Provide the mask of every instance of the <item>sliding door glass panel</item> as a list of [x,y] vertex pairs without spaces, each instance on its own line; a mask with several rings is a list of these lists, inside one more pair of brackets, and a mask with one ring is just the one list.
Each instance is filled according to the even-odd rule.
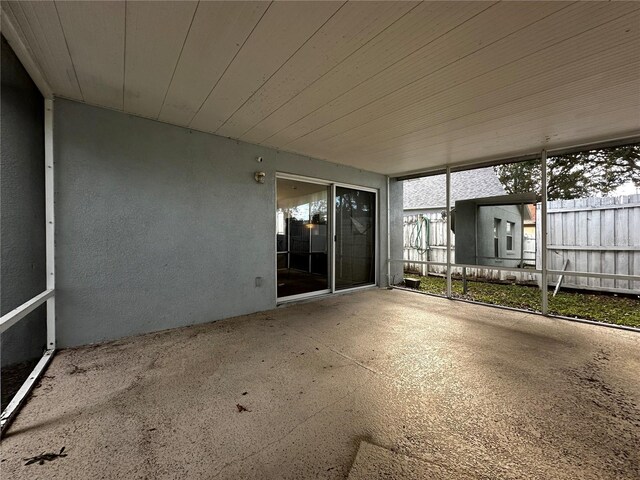
[[329,186],[286,179],[277,179],[276,239],[277,261],[277,296],[280,298],[326,290],[329,288],[328,221],[328,210]]
[[335,210],[336,239],[335,244],[335,286],[336,290],[352,288],[366,285],[375,284],[375,248],[376,240],[375,236],[376,226],[376,193],[343,187],[336,187]]

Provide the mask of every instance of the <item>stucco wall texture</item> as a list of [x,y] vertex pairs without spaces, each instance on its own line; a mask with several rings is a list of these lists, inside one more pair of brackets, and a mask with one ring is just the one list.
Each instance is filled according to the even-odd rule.
[[[1,40],[0,169],[0,314],[6,314],[46,289],[44,166],[44,99],[3,36]],[[46,345],[46,307],[42,306],[1,335],[1,365],[5,366],[40,357]]]
[[[290,173],[379,189],[379,284],[386,285],[387,226],[386,197],[386,176],[224,138],[58,98],[54,108],[54,133],[56,202],[56,282],[58,346],[65,347],[98,342],[151,331],[204,322],[270,309],[276,305],[275,256],[275,172]],[[255,183],[254,171],[266,172],[265,184]],[[401,190],[396,212],[401,221]]]

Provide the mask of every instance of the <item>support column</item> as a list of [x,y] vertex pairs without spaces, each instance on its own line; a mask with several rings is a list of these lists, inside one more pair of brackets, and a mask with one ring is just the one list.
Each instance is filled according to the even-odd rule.
[[547,316],[548,312],[548,276],[547,272],[548,268],[547,261],[547,180],[547,155],[546,150],[543,150],[541,154],[541,237],[541,245],[538,247],[541,248],[541,292],[542,314]]
[[451,189],[451,174],[450,167],[446,167],[446,209],[447,229],[446,233],[447,245],[447,255],[446,259],[447,263],[447,290],[446,294],[447,298],[452,298],[452,280],[451,276],[452,272],[451,261]]
[[[54,202],[54,159],[53,136],[53,129],[54,99],[45,99],[45,120],[44,131],[45,153],[45,216],[46,226],[45,230],[46,236],[46,289],[55,291],[55,225]],[[51,298],[47,300],[47,350],[55,350],[56,346],[55,303],[55,294]]]

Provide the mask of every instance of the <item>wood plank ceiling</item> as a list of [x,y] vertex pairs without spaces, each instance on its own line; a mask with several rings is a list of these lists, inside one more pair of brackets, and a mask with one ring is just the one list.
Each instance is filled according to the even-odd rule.
[[21,44],[53,94],[186,127],[392,175],[450,164],[530,153],[537,150],[619,138],[640,133],[640,2],[271,2],[2,2],[3,32],[12,44]]

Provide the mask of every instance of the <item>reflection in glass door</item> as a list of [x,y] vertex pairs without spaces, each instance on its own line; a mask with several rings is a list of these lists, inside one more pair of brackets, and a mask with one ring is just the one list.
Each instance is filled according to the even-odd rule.
[[316,293],[329,292],[329,235],[328,202],[330,186],[284,178],[277,178],[276,238],[277,258],[277,298],[304,296]]
[[335,289],[339,290],[374,284],[376,280],[375,270],[376,266],[375,258],[376,246],[376,196],[374,192],[336,186],[335,203]]

